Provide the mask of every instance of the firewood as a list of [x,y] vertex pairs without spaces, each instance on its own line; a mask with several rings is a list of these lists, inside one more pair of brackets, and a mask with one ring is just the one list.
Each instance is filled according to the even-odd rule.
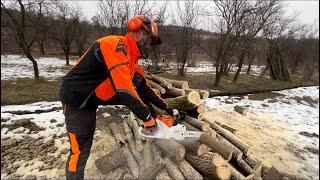
[[184,159],[183,160],[177,163],[177,165],[180,170],[184,176],[187,180],[202,180],[203,178],[201,174],[196,170],[195,170],[191,164]]
[[167,171],[164,169],[162,171],[158,172],[158,174],[156,176],[155,180],[173,180],[169,175]]
[[196,111],[200,114],[201,113],[205,113],[205,106],[201,104],[197,107]]
[[156,95],[161,96],[161,94],[159,90],[155,88],[152,88],[152,89]]
[[221,154],[222,157],[228,161],[232,158],[232,155],[233,151],[230,147],[219,141],[215,138],[213,138],[209,135],[207,133],[203,133],[200,138],[199,141],[201,143],[206,145],[210,148],[213,150],[211,151]]
[[203,120],[204,118],[204,113],[199,113],[197,117],[198,120]]
[[240,161],[238,160],[242,159],[243,153],[240,149],[235,146],[230,142],[222,136],[221,135],[217,135],[217,139],[221,142],[232,148],[233,151],[232,155],[232,159],[233,157],[236,161]]
[[169,175],[172,179],[184,179],[184,177],[182,173],[181,173],[179,169],[176,165],[170,158],[166,156],[162,158],[160,150],[156,145],[153,145],[152,148],[155,158],[159,158],[163,159],[165,166],[165,168]]
[[167,98],[167,101],[170,106],[179,110],[188,111],[195,109],[197,109],[197,108],[200,104],[201,103],[199,93],[193,91],[188,94],[189,95],[179,96],[175,98]]
[[172,88],[166,90],[166,93],[173,96],[178,97],[176,96],[181,96],[185,95],[185,91],[182,89],[180,89],[172,87]]
[[139,153],[136,149],[136,146],[134,141],[132,132],[126,121],[123,121],[123,124],[125,135],[126,133],[125,138],[129,145],[129,147],[133,156],[135,159],[139,164],[140,167],[141,158],[142,158],[140,152]]
[[158,173],[158,172],[163,170],[164,166],[165,166],[163,161],[162,159],[158,159],[157,161],[152,164],[152,166],[147,168],[140,172],[139,178],[137,179],[143,179],[141,180],[148,179],[154,179],[155,177]]
[[228,130],[229,131],[235,135],[238,136],[237,133],[238,135],[237,131],[238,132],[237,130],[227,125],[223,124],[222,123],[221,127]]
[[144,143],[143,154],[144,164],[145,168],[151,167],[153,163],[153,155],[150,142],[150,139],[147,139],[145,145]]
[[165,94],[166,93],[166,89],[164,88],[160,85],[152,81],[149,81],[150,84],[152,88],[157,89],[161,94]]
[[143,143],[142,141],[146,139],[140,135],[138,131],[139,131],[138,126],[138,125],[137,121],[133,120],[131,121],[133,133],[135,138],[136,149],[139,153],[140,152],[143,150]]
[[122,136],[117,124],[115,123],[111,123],[110,126],[111,131],[114,137],[116,142],[117,142],[117,144],[121,146],[125,144],[126,143],[123,137]]
[[158,83],[163,87],[167,89],[168,89],[172,88],[172,84],[167,81],[163,78],[159,76],[153,75],[146,75],[146,79],[147,78],[154,81]]
[[186,122],[187,121],[183,121],[181,124],[187,127],[186,128],[186,129],[192,131],[200,131],[200,130]]
[[236,105],[234,108],[235,111],[243,115],[246,115],[247,111],[247,108],[246,108]]
[[213,129],[218,133],[220,134],[233,144],[242,151],[242,152],[247,155],[252,153],[251,152],[249,145],[246,144],[242,141],[236,136],[229,131],[216,124],[216,123],[211,120],[205,118],[203,119],[206,123],[207,121]]
[[102,174],[106,174],[110,171],[115,169],[121,166],[126,166],[127,160],[126,156],[125,156],[122,148],[118,148],[99,158],[95,161],[95,164],[97,168]]
[[134,178],[135,179],[139,177],[139,167],[137,163],[131,153],[129,149],[130,148],[125,147],[123,151],[127,161],[127,165],[132,174]]
[[250,167],[254,169],[260,164],[262,163],[260,162],[256,159],[250,156],[243,156],[243,159],[246,163],[247,161],[247,163]]
[[209,176],[213,178],[224,179],[229,179],[231,175],[231,169],[228,164],[222,157],[222,156],[217,153],[207,152],[204,154],[200,156],[196,156],[192,154],[187,152],[186,155],[186,160],[195,168],[200,172],[207,176]]
[[155,143],[161,151],[165,152],[166,155],[171,158],[177,161],[181,161],[184,157],[186,152],[184,146],[177,142],[178,141],[170,140],[164,140],[159,139],[155,140]]
[[205,153],[209,149],[208,146],[205,145],[198,142],[198,141],[191,140],[187,141],[189,140],[184,140],[179,142],[184,146],[186,150],[194,154],[195,155],[201,155]]
[[203,121],[201,121],[197,119],[191,117],[187,115],[185,119],[186,122],[195,127],[205,132],[209,132],[210,130],[209,131],[210,127],[210,124],[207,123]]
[[254,172],[254,170],[242,159],[241,159],[237,161],[237,165],[245,172],[248,174],[253,174]]
[[173,87],[179,88],[184,90],[188,90],[189,88],[188,82],[187,81],[183,81],[168,79],[166,79],[167,81],[173,85]]
[[237,170],[231,165],[229,163],[229,165],[231,169],[231,175],[230,179],[233,180],[243,180],[247,178]]
[[202,100],[203,99],[207,99],[209,96],[209,91],[205,90],[197,89],[192,89],[188,88],[190,89],[186,90],[185,89],[186,93],[190,93],[191,91],[195,91],[199,93]]

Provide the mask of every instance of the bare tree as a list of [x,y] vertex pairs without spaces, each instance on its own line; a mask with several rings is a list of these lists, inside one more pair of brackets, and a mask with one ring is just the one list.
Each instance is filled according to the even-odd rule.
[[39,73],[38,66],[37,62],[33,56],[31,50],[31,48],[36,40],[39,32],[42,27],[37,23],[42,20],[43,16],[43,12],[44,0],[30,1],[15,0],[17,1],[1,2],[2,11],[8,16],[11,21],[9,26],[12,31],[14,36],[20,47],[28,59],[32,62],[34,71],[34,75],[35,79],[39,79]]
[[57,19],[54,20],[53,26],[51,29],[51,38],[57,41],[62,48],[63,51],[66,59],[66,65],[69,65],[69,58],[71,49],[71,45],[74,39],[75,35],[76,28],[79,22],[80,14],[81,13],[78,9],[74,9],[68,6],[68,4],[64,2],[56,2],[57,15]]
[[90,25],[89,22],[85,21],[80,21],[78,25],[76,26],[75,37],[75,42],[77,46],[77,51],[79,58],[82,55],[85,48],[85,46],[88,42],[90,29]]
[[184,2],[177,1],[176,6],[177,4],[177,9],[178,19],[173,19],[174,24],[180,23],[181,27],[178,28],[177,37],[177,41],[175,45],[176,57],[178,65],[178,75],[180,76],[184,76],[185,74],[184,69],[190,49],[192,48],[194,35],[195,35],[196,21],[199,9],[199,6],[196,5],[194,0],[190,0],[186,1],[182,1]]

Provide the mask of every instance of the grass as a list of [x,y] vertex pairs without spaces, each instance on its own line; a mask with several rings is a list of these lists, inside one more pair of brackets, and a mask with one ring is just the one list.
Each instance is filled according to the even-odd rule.
[[29,78],[20,78],[22,79],[12,80],[1,80],[1,105],[16,104],[23,104],[36,102],[41,101],[55,101],[59,100],[59,96],[58,96],[61,83],[61,81],[48,81],[43,78],[41,78],[38,80],[33,79]]
[[309,104],[310,106],[315,107],[317,105],[318,101],[319,100],[315,100],[308,96],[303,96],[302,98],[297,96],[294,96],[292,99],[296,100],[298,103],[302,104],[302,100],[303,101]]
[[261,100],[261,101],[265,99],[276,99],[277,97],[281,97],[285,95],[279,93],[273,92],[267,92],[265,93],[259,93],[253,94],[248,96],[249,99],[254,100]]

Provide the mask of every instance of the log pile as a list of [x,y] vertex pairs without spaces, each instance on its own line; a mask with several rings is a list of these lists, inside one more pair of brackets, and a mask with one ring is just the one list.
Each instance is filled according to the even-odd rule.
[[[117,168],[125,168],[131,179],[266,179],[269,177],[280,177],[279,173],[272,168],[267,168],[263,167],[260,161],[252,157],[251,148],[236,135],[236,129],[202,117],[205,110],[201,104],[201,99],[207,98],[205,93],[194,89],[190,90],[187,82],[183,81],[170,80],[153,75],[146,76],[151,81],[150,84],[159,95],[168,94],[172,97],[166,99],[169,105],[179,110],[186,111],[188,115],[182,124],[186,126],[187,130],[204,132],[199,139],[189,139],[181,141],[154,139],[141,137],[138,133],[138,128],[142,121],[137,118],[131,113],[128,119],[120,124],[111,123],[110,128],[114,138],[118,145],[118,148],[104,156],[96,160],[96,165],[100,172],[105,174]],[[159,114],[164,114],[166,113],[153,105],[154,111]],[[289,177],[282,174],[281,177]]]

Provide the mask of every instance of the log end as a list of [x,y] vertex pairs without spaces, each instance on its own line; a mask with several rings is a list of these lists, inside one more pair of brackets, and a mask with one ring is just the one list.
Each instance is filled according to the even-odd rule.
[[212,160],[214,168],[216,168],[215,172],[216,176],[220,179],[229,179],[231,175],[231,168],[228,164],[223,158],[222,156],[217,153],[213,153],[213,160]]
[[204,100],[209,98],[209,91],[204,91],[202,96],[202,100],[203,98]]
[[203,113],[199,113],[197,119],[199,120],[203,120],[204,118],[204,114]]
[[200,94],[199,93],[195,91],[192,91],[188,93],[188,98],[189,102],[190,102],[196,106],[199,106],[201,102],[200,98]]
[[186,90],[190,89],[189,88],[188,82],[183,82],[181,86],[181,89]]
[[200,115],[200,113],[205,113],[205,106],[201,104],[197,107],[197,111]]
[[209,147],[203,144],[201,144],[198,149],[197,153],[199,156],[203,155],[207,150],[208,152]]

